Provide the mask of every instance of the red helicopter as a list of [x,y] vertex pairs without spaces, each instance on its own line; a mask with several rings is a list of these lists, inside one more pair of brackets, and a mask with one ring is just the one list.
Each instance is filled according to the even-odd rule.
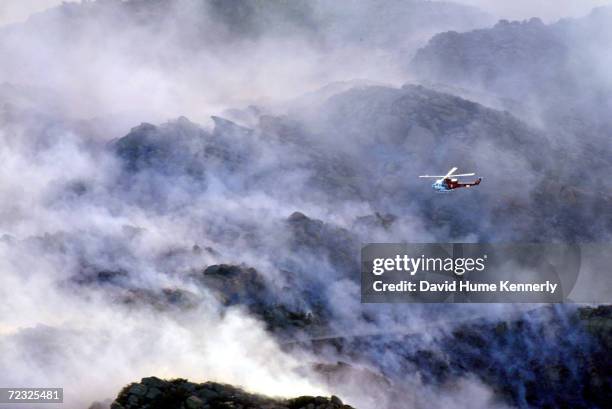
[[453,173],[459,168],[453,167],[445,176],[422,175],[418,177],[423,178],[436,178],[437,180],[432,184],[432,188],[438,192],[449,192],[455,189],[460,188],[467,188],[479,185],[483,179],[480,177],[473,182],[469,183],[462,183],[458,181],[457,177],[463,177],[474,176],[476,173],[458,174]]

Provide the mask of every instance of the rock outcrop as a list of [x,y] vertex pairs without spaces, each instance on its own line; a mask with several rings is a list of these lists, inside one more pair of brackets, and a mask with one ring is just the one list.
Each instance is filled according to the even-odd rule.
[[352,409],[350,405],[346,405],[335,395],[330,398],[318,396],[302,396],[290,399],[271,398],[246,392],[233,386],[212,382],[207,382],[200,384],[193,383],[183,379],[167,380],[151,377],[142,379],[140,383],[133,383],[125,387],[119,394],[115,401],[110,405],[110,409],[267,409]]

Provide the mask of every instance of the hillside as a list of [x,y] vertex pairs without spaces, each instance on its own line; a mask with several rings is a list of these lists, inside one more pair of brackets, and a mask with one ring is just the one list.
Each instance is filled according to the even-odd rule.
[[[612,56],[604,38],[611,37],[612,7],[600,7],[583,18],[565,19],[547,26],[537,18],[521,22],[501,21],[491,28],[462,32],[451,31],[435,35],[427,45],[419,50],[412,61],[411,68],[422,81],[466,88],[472,93],[478,91],[497,99],[499,104],[528,122],[549,130],[560,144],[566,145],[569,159],[581,162],[598,173],[606,169],[612,146],[607,136],[612,128],[609,113],[612,93],[612,84],[606,67]],[[568,176],[579,179],[585,174],[573,171]],[[601,181],[608,190],[610,184]]]

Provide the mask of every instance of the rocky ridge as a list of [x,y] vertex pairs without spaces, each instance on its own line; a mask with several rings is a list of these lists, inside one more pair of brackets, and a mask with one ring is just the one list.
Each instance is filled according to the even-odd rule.
[[246,392],[238,388],[228,385],[212,382],[207,382],[200,384],[193,383],[183,379],[163,380],[155,377],[144,378],[138,383],[133,383],[125,387],[119,394],[115,401],[110,405],[110,409],[352,409],[350,405],[346,405],[337,397],[305,396],[289,399],[271,398]]

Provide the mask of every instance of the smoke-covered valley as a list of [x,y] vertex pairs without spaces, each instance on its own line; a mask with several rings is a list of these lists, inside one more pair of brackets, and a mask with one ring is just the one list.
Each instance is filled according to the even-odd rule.
[[[150,376],[228,383],[274,397],[336,394],[355,408],[482,407],[604,407],[610,396],[610,310],[606,307],[510,305],[360,304],[359,251],[364,242],[514,242],[603,243],[610,241],[612,193],[608,177],[611,154],[609,111],[612,94],[609,70],[612,12],[604,7],[585,16],[545,24],[540,21],[496,23],[498,16],[459,3],[411,1],[292,1],[100,0],[65,4],[31,16],[26,22],[0,26],[0,207],[0,386],[62,386],[67,408],[87,407],[96,400],[105,408],[125,384]],[[453,165],[485,176],[479,189],[438,196],[416,175],[443,171]],[[113,408],[140,407],[123,394]],[[592,292],[610,294],[604,283],[592,283]]]

